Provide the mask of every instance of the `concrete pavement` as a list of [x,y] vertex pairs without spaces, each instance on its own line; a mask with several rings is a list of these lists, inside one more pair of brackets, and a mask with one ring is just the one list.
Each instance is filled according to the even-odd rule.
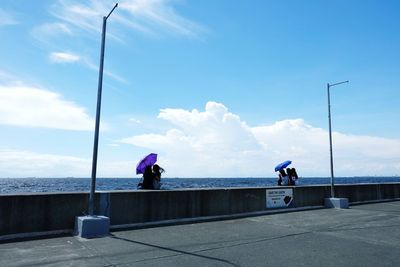
[[64,237],[0,244],[0,266],[204,266],[400,266],[400,201],[352,206],[347,210],[331,209],[324,209],[278,214],[231,220],[114,232],[110,236],[94,239],[83,239],[76,237]]

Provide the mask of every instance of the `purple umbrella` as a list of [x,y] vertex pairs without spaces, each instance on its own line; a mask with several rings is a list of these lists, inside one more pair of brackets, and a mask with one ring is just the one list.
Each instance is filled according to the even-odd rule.
[[151,153],[138,162],[136,169],[136,174],[143,174],[145,169],[147,166],[151,166],[156,163],[157,159],[157,154],[153,153]]

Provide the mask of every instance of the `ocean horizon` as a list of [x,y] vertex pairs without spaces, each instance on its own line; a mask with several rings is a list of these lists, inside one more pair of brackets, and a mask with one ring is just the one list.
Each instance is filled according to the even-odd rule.
[[[28,177],[24,178],[0,178],[0,194],[30,193],[53,192],[86,192],[90,190],[91,178],[77,178],[73,177],[57,178],[49,178]],[[214,188],[237,187],[265,187],[277,185],[277,178],[273,177],[264,178],[256,177],[240,177],[210,178],[162,178],[161,190],[168,190],[190,188]],[[96,191],[135,190],[141,178],[97,178],[96,183]],[[353,177],[335,177],[335,184],[354,184],[377,183],[387,183],[400,182],[400,176],[357,176]],[[300,177],[298,181],[298,185],[323,185],[330,184],[330,177]]]

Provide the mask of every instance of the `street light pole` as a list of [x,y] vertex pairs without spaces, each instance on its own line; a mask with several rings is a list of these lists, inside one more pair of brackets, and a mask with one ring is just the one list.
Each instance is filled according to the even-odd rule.
[[329,132],[330,152],[330,161],[331,181],[331,198],[333,198],[335,197],[334,188],[334,179],[333,160],[332,141],[331,121],[330,99],[330,87],[331,87],[345,83],[347,83],[350,81],[348,81],[338,82],[340,83],[331,84],[327,83],[328,104],[328,108],[329,128]]
[[104,55],[105,45],[106,27],[106,23],[108,18],[117,6],[118,6],[117,2],[108,15],[103,17],[102,36],[100,59],[99,74],[98,83],[97,106],[96,113],[95,132],[94,136],[93,157],[92,164],[91,183],[91,187],[89,199],[89,215],[92,216],[94,215],[94,202],[96,182],[97,161],[98,147],[99,132],[100,120],[101,101],[102,89],[103,75]]

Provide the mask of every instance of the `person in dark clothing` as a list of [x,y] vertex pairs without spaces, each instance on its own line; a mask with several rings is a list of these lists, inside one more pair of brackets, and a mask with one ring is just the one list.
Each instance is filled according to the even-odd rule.
[[152,168],[151,166],[147,166],[145,169],[143,176],[143,180],[142,189],[154,189],[153,182],[155,178],[155,176],[152,170]]
[[287,168],[286,172],[287,170],[288,180],[288,186],[294,186],[295,184],[293,177],[293,172],[291,168]]
[[298,179],[298,175],[295,168],[292,168],[291,170],[292,174],[293,182],[294,180],[294,185],[296,185]]
[[161,174],[166,171],[158,165],[156,164],[154,164],[153,167],[154,178],[153,185],[154,189],[160,189],[161,185]]
[[288,168],[287,171],[289,184],[287,185],[294,186],[297,184],[298,176],[295,168]]

